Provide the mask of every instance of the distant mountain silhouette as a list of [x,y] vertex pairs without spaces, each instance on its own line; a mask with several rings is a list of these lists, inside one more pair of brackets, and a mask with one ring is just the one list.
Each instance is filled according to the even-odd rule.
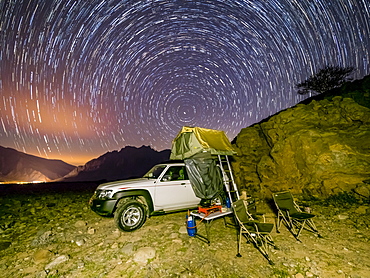
[[61,180],[66,182],[75,181],[91,181],[106,180],[111,181],[115,180],[139,177],[143,176],[154,165],[164,161],[169,160],[170,150],[157,151],[148,146],[142,146],[139,148],[127,146],[119,151],[108,152],[101,156],[88,162],[83,166],[79,166]]
[[7,148],[0,146],[0,181],[5,182],[21,182],[44,181],[49,181],[61,178],[67,174],[75,168],[75,166],[66,163],[60,160],[54,160],[46,159],[23,153],[11,148]]

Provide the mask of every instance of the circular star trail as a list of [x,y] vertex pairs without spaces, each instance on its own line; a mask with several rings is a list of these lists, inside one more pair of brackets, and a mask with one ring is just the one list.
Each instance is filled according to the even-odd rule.
[[0,61],[0,145],[14,148],[32,154],[50,158],[59,158],[74,164],[81,164],[104,153],[130,145],[136,146],[149,145],[158,150],[170,148],[172,140],[183,126],[195,126],[224,130],[231,140],[240,130],[304,99],[295,90],[294,86],[327,65],[352,66],[356,68],[355,80],[369,74],[370,10],[369,0],[317,1],[279,0],[241,1],[216,0],[190,1],[157,0],[145,1],[74,1],[9,0],[0,2],[0,25]]

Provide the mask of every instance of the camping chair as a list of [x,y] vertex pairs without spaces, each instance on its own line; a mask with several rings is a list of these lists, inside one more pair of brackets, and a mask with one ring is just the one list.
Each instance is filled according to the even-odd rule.
[[278,210],[278,216],[276,228],[278,233],[282,221],[288,229],[298,241],[300,241],[299,237],[302,230],[305,229],[315,234],[319,237],[323,237],[319,233],[313,221],[315,215],[310,213],[302,212],[298,205],[295,202],[292,195],[289,191],[277,193],[273,193],[273,198],[276,206]]
[[272,266],[274,264],[269,257],[268,252],[268,244],[276,248],[270,233],[273,229],[274,225],[273,223],[267,223],[255,221],[252,216],[248,211],[246,206],[245,201],[241,199],[233,203],[232,207],[233,207],[235,217],[239,225],[238,246],[238,250],[237,257],[241,257],[240,251],[241,245],[241,240],[243,236],[247,239],[247,243],[253,243],[254,245],[262,254],[269,262]]

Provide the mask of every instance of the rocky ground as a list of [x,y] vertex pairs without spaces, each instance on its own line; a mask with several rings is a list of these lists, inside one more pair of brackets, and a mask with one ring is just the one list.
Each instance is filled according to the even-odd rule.
[[[71,185],[67,190],[0,190],[0,277],[7,277],[180,277],[291,277],[295,278],[314,277],[344,277],[361,278],[370,277],[370,233],[369,206],[365,204],[354,204],[346,208],[338,206],[323,206],[316,202],[309,205],[316,215],[316,224],[324,238],[319,238],[305,231],[301,235],[302,243],[296,241],[284,227],[279,234],[274,231],[272,235],[279,250],[271,250],[270,255],[275,264],[270,266],[265,258],[251,245],[243,242],[241,252],[243,257],[236,257],[237,249],[237,231],[229,226],[225,227],[222,219],[215,220],[211,227],[211,245],[187,235],[185,224],[185,212],[176,213],[151,217],[140,230],[130,233],[119,232],[112,218],[103,218],[89,210],[88,201],[96,185],[85,187]],[[275,215],[267,204],[260,202],[259,209],[266,212],[267,220],[273,222]],[[204,223],[199,223],[198,232],[205,235]]]

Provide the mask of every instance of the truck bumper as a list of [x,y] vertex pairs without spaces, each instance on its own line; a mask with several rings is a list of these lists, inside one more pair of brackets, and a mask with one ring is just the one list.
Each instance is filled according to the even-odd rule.
[[105,216],[109,216],[113,215],[113,211],[115,207],[117,200],[113,199],[107,200],[91,199],[89,203],[90,205],[91,210],[98,214],[98,215]]

